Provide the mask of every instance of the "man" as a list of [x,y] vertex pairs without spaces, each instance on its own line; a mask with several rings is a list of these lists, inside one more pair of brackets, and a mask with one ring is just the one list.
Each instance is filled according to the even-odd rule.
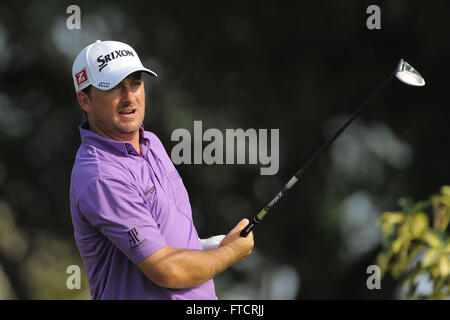
[[72,220],[75,239],[83,261],[93,299],[217,299],[213,279],[218,274],[250,254],[253,246],[253,234],[243,238],[238,233],[249,223],[245,218],[230,231],[215,249],[203,250],[193,223],[188,194],[178,173],[157,136],[143,128],[145,108],[145,93],[142,73],[147,73],[156,77],[155,73],[143,66],[135,50],[122,42],[98,40],[81,51],[73,64],[72,73],[78,101],[88,120],[79,126],[82,143],[77,153],[71,177],[70,196]]

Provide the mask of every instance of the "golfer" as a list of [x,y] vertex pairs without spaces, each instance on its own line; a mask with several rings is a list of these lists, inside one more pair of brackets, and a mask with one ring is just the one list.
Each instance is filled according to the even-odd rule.
[[217,299],[213,279],[218,274],[250,254],[253,246],[253,234],[240,238],[239,233],[248,223],[247,218],[240,221],[226,236],[217,248],[203,250],[193,220],[188,194],[181,178],[161,142],[154,133],[144,130],[145,94],[142,74],[146,73],[157,77],[155,73],[143,66],[135,50],[128,45],[120,42],[99,40],[82,50],[74,61],[72,74],[78,101],[87,118],[79,127],[81,144],[77,152],[71,176],[70,193],[71,214],[75,239],[83,261],[93,299]]

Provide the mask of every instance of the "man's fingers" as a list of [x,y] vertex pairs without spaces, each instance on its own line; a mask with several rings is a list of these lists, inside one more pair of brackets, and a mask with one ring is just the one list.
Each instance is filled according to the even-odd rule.
[[[243,218],[234,229],[233,231],[238,232],[240,234],[241,232],[250,222],[247,218]],[[249,238],[253,239],[253,233],[251,232],[246,236],[249,236]]]
[[240,234],[241,231],[249,224],[249,220],[246,218],[244,218],[228,233],[226,239],[230,238],[230,240],[237,235],[235,234]]
[[236,231],[241,231],[243,229],[249,224],[249,220],[246,218],[243,219],[239,222],[235,228],[236,229],[238,230]]

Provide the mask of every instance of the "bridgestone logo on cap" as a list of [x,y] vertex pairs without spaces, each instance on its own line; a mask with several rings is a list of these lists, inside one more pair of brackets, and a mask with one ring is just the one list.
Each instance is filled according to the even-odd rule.
[[107,66],[108,62],[120,57],[131,56],[135,57],[134,56],[133,52],[129,50],[117,50],[105,55],[101,55],[97,58],[97,62],[99,63],[98,67],[98,71],[101,72],[103,68]]
[[84,82],[88,81],[88,79],[87,74],[85,69],[83,69],[83,70],[75,75],[78,87],[80,87]]

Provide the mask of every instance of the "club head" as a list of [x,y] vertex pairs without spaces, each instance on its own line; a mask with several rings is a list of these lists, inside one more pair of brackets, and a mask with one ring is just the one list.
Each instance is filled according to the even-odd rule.
[[414,69],[411,65],[402,59],[401,59],[397,67],[395,75],[402,82],[408,85],[417,86],[424,86],[425,82],[424,78],[420,75],[418,71]]

